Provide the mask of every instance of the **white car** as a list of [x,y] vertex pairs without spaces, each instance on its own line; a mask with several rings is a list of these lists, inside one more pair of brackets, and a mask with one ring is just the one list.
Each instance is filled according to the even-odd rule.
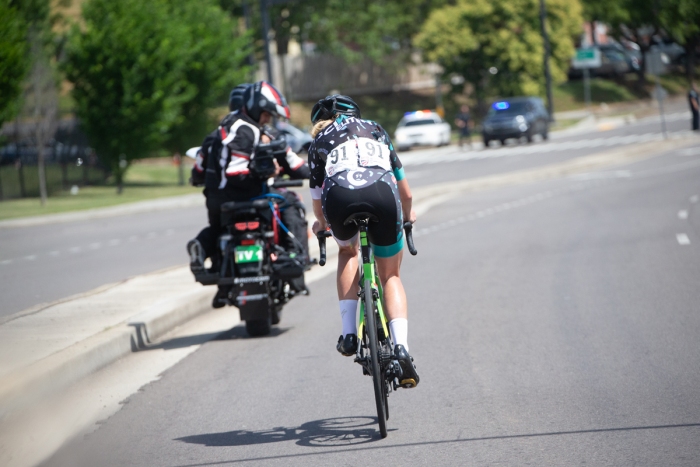
[[413,146],[440,146],[450,144],[451,127],[435,112],[428,110],[419,110],[421,111],[407,112],[399,123],[395,133],[394,143],[400,151],[408,149]]

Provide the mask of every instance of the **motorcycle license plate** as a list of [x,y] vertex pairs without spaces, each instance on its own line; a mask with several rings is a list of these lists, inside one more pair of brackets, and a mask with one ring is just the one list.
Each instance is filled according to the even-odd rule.
[[252,245],[250,246],[237,246],[235,249],[235,263],[247,263],[258,262],[262,261],[262,247],[258,245]]

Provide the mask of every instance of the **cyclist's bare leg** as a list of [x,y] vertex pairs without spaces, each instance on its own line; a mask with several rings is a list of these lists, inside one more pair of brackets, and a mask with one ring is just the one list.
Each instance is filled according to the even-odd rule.
[[357,300],[359,276],[358,257],[358,244],[354,243],[346,246],[339,246],[337,277],[337,288],[339,300]]
[[379,276],[382,283],[387,317],[389,321],[399,318],[407,319],[407,301],[405,291],[400,278],[400,268],[403,255],[403,250],[397,254],[388,258],[383,258],[375,257]]

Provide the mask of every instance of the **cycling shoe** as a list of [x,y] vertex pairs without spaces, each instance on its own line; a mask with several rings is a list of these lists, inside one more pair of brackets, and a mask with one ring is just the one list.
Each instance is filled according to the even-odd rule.
[[406,350],[403,345],[400,344],[395,346],[394,351],[395,358],[397,359],[401,367],[402,373],[399,379],[399,385],[404,388],[412,388],[416,387],[420,379],[416,371],[415,366],[413,363],[413,359]]
[[345,356],[350,356],[354,355],[357,351],[358,346],[358,342],[356,334],[347,334],[344,339],[342,335],[340,335],[338,341],[336,348],[338,352]]

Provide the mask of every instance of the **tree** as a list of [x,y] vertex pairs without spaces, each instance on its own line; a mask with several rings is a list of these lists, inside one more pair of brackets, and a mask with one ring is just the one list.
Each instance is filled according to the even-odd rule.
[[660,16],[661,23],[664,27],[680,44],[684,45],[686,53],[686,59],[685,63],[686,73],[689,81],[693,81],[695,77],[695,55],[700,44],[700,3],[696,0],[669,0],[664,3],[664,7],[661,11]]
[[182,105],[196,95],[198,89],[186,80],[187,57],[181,53],[188,50],[193,40],[186,25],[174,19],[167,0],[152,0],[144,3],[139,0],[88,0],[83,9],[84,27],[72,26],[66,46],[66,58],[63,65],[67,78],[72,82],[76,111],[96,152],[111,168],[120,194],[122,190],[124,175],[131,161],[148,156],[167,139],[169,129],[181,118]]
[[[427,59],[441,65],[447,74],[459,75],[473,85],[480,109],[484,111],[484,101],[487,95],[511,96],[524,94],[529,95],[545,95],[545,78],[543,72],[543,41],[540,33],[539,6],[538,0],[457,0],[455,4],[442,7],[432,12],[415,38],[414,44],[422,49]],[[580,33],[582,24],[581,7],[577,0],[547,0],[547,24],[550,39],[551,53],[550,69],[554,83],[565,81],[569,64],[574,52],[574,39]]]
[[40,33],[30,34],[32,63],[25,100],[25,114],[31,121],[31,136],[37,151],[37,163],[41,205],[46,205],[48,195],[46,183],[45,160],[46,147],[53,138],[56,130],[58,107],[58,99],[56,77],[56,73],[45,48]]
[[248,36],[235,37],[233,33],[236,27],[230,16],[221,10],[219,6],[213,1],[192,2],[188,0],[170,0],[173,9],[172,14],[186,26],[188,35],[191,39],[187,49],[180,50],[180,56],[185,65],[184,78],[195,91],[191,98],[182,103],[182,109],[168,131],[164,146],[173,153],[184,154],[188,148],[200,144],[205,134],[210,130],[214,123],[209,113],[209,108],[224,105],[227,101],[229,91],[236,85],[244,81],[250,69],[244,63],[250,50],[250,40]]
[[0,0],[0,127],[4,121],[12,119],[18,110],[17,100],[22,91],[22,83],[29,65],[29,58],[27,54],[27,47],[26,36],[27,32],[26,23],[16,9],[9,0]]

